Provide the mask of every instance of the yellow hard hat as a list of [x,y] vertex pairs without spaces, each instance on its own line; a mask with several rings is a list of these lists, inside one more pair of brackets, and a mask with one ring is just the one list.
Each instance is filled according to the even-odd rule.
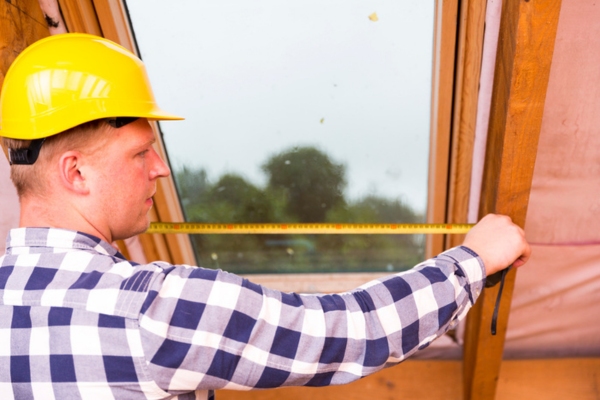
[[135,117],[156,120],[178,120],[183,118],[163,111],[156,104],[143,62],[124,47],[104,38],[86,34],[70,33],[51,36],[41,40],[26,48],[14,61],[7,72],[0,97],[0,136],[25,140],[39,139],[54,135],[86,122],[102,118],[121,117]]

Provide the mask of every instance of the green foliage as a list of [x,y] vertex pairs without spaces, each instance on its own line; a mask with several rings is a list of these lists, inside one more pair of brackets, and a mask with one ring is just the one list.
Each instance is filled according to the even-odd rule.
[[269,177],[268,184],[269,188],[283,190],[287,197],[286,211],[291,215],[297,217],[299,222],[324,222],[327,212],[334,207],[344,204],[343,191],[346,185],[345,174],[345,167],[341,164],[336,164],[323,152],[313,147],[302,147],[291,149],[271,157],[262,167]]
[[269,222],[273,221],[273,212],[268,194],[249,183],[239,176],[231,174],[226,174],[220,178],[207,194],[211,205],[227,206],[222,211],[224,212],[212,214],[219,220],[233,222]]
[[[237,174],[225,174],[214,183],[210,182],[204,170],[185,167],[175,173],[175,177],[187,220],[191,222],[253,223],[270,222],[337,222],[360,223],[422,223],[424,218],[402,202],[369,195],[357,201],[347,201],[342,194],[346,184],[344,166],[331,161],[328,155],[313,147],[302,147],[284,151],[269,158],[262,168],[268,178],[268,186],[260,189]],[[192,239],[200,265],[241,273],[397,271],[411,267],[423,259],[423,240],[421,236],[403,235],[193,235]]]
[[[328,257],[343,260],[337,268],[332,265],[335,270],[362,271],[366,269],[377,270],[401,270],[409,268],[421,261],[424,255],[423,240],[422,235],[323,235],[318,238],[319,247],[325,249],[335,249],[334,253]],[[423,222],[423,217],[406,205],[397,200],[386,199],[373,196],[368,196],[355,202],[350,202],[347,206],[337,207],[330,211],[327,216],[327,222],[368,223],[418,223]]]
[[329,212],[327,216],[327,221],[330,222],[342,221],[350,223],[418,223],[423,221],[423,217],[417,213],[411,208],[398,200],[391,200],[370,195],[347,206],[336,207]]
[[210,185],[209,185],[206,172],[201,169],[192,169],[186,166],[183,167],[183,168],[177,171],[174,175],[180,199],[184,209],[184,211],[200,202]]

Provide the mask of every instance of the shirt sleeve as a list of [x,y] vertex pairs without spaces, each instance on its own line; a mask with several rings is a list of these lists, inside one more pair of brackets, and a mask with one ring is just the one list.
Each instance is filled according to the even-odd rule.
[[285,386],[319,386],[348,383],[379,370],[387,365],[400,362],[456,325],[466,314],[482,290],[486,273],[479,257],[468,248],[457,247],[422,263],[408,271],[370,282],[350,292],[330,295],[306,295],[280,292],[257,285],[236,275],[216,270],[178,266],[169,266],[153,280],[140,316],[140,328],[149,370],[156,382],[165,390],[175,394],[198,389],[233,389],[244,390]]

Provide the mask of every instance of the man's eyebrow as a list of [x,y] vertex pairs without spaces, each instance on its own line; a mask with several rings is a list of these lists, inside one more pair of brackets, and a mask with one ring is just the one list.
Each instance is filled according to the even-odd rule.
[[153,138],[145,142],[141,145],[136,147],[136,149],[144,149],[148,147],[153,145],[156,141],[156,138],[153,137]]

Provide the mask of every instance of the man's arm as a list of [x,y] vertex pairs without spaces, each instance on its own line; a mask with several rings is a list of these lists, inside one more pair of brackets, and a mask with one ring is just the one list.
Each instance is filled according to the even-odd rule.
[[[459,247],[425,262],[409,271],[371,282],[351,292],[334,295],[310,295],[288,294],[261,287],[232,274],[206,269],[175,268],[152,284],[149,303],[143,308],[140,323],[150,370],[160,386],[167,391],[226,388],[233,389],[267,388],[294,385],[318,386],[347,383],[383,368],[386,364],[401,361],[451,328],[465,315],[483,288],[486,272],[477,254],[467,247]],[[505,233],[506,219],[492,217],[485,221],[480,235],[493,235],[484,242],[465,240],[476,247],[487,242],[499,241],[506,244],[494,246],[494,252],[507,253],[499,247],[515,247],[513,233]],[[483,245],[490,272],[497,268],[492,250]]]

